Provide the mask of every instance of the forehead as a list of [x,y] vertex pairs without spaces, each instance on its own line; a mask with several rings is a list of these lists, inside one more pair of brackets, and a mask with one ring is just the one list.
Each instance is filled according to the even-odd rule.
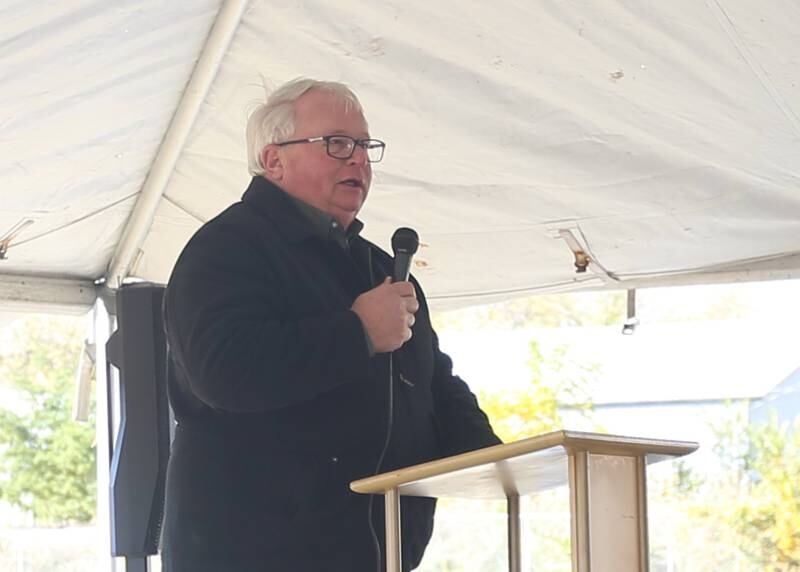
[[368,136],[369,132],[366,120],[362,114],[350,103],[333,93],[320,90],[311,90],[299,98],[294,104],[295,126],[295,136],[314,136],[339,132],[360,137]]

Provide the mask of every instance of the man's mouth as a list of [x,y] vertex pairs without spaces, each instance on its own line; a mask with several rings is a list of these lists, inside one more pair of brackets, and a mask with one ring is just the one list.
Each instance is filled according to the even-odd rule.
[[340,184],[356,188],[363,188],[363,184],[361,180],[353,178],[350,178],[340,181]]

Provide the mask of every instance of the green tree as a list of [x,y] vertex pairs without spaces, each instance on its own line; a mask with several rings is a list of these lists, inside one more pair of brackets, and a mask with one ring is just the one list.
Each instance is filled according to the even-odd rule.
[[74,378],[83,339],[77,319],[34,317],[22,320],[10,327],[10,347],[0,358],[0,383],[7,392],[20,398],[14,406],[0,406],[0,498],[33,514],[37,523],[61,525],[73,522],[90,522],[95,514],[96,483],[95,468],[94,423],[76,423],[71,418]]
[[[565,345],[547,349],[535,339],[529,342],[529,383],[520,388],[480,392],[479,403],[489,418],[495,431],[506,443],[563,428],[563,421],[560,408],[566,406],[590,416],[592,405],[589,395],[589,383],[596,373],[597,366],[582,361],[571,354]],[[505,502],[443,498],[438,503],[437,530],[419,572],[464,572],[506,569]],[[555,526],[551,520],[543,521],[539,515],[551,515],[569,506],[557,491],[547,491],[530,500],[527,510],[534,516],[525,528],[537,546],[536,556],[537,566],[547,564],[550,570],[568,570],[570,566],[568,513],[556,520],[567,527]],[[460,330],[475,326],[476,319],[484,325],[493,320],[486,314],[470,310],[437,315],[437,328],[441,330]],[[515,312],[510,308],[504,315],[510,320]],[[511,323],[503,318],[506,327]]]
[[622,324],[625,316],[626,296],[625,291],[602,291],[528,296],[493,304],[433,314],[433,322],[437,330],[452,330],[475,329],[489,326],[503,328],[593,326]]
[[728,514],[730,526],[736,532],[741,549],[754,562],[768,570],[779,571],[800,570],[800,419],[792,426],[786,423],[780,424],[774,416],[768,422],[751,425],[742,434],[744,454],[740,457],[739,474],[743,491]]
[[479,400],[482,408],[490,419],[497,434],[506,442],[534,436],[554,430],[563,428],[563,420],[559,408],[568,407],[589,417],[592,407],[588,384],[597,369],[596,365],[583,363],[571,357],[566,346],[559,346],[546,352],[538,341],[532,340],[529,345],[530,356],[529,363],[531,378],[528,386],[511,390],[482,392]]
[[652,480],[650,489],[656,496],[654,502],[673,507],[683,520],[677,527],[677,543],[682,549],[676,569],[729,570],[762,570],[772,572],[800,572],[800,426],[800,419],[793,425],[781,424],[774,418],[767,422],[750,424],[747,420],[747,403],[731,406],[729,419],[715,426],[716,442],[713,448],[715,460],[714,469],[689,468],[690,461],[674,463],[672,474],[660,481]]

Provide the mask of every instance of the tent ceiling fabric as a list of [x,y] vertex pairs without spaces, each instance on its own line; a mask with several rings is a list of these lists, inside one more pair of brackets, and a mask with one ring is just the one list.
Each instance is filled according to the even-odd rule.
[[6,2],[0,10],[0,189],[3,204],[0,210],[0,236],[22,220],[34,221],[11,242],[7,260],[0,262],[0,272],[7,274],[42,275],[96,279],[103,275],[166,129],[219,7],[218,2],[198,1],[188,2],[21,2]]
[[[248,181],[243,134],[248,110],[264,97],[264,89],[300,75],[344,81],[352,86],[363,102],[373,135],[388,141],[387,156],[377,167],[369,201],[362,214],[366,235],[386,248],[397,225],[415,226],[423,242],[413,270],[440,307],[501,299],[527,292],[666,284],[684,274],[695,282],[800,275],[800,5],[794,0],[677,0],[670,2],[631,0],[519,0],[502,3],[406,0],[319,2],[249,2],[170,178],[131,275],[163,283],[184,243],[199,225],[239,198]],[[34,220],[13,242],[0,267],[2,274],[90,279],[102,278],[221,4],[217,2],[121,2],[107,5],[78,0],[53,7],[42,2],[17,3],[0,11],[0,172],[3,201],[0,234],[23,220]],[[574,272],[570,241],[587,251],[595,262],[584,275]]]

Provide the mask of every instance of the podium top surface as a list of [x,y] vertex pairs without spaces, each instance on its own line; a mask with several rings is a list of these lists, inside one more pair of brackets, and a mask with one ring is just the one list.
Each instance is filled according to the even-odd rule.
[[402,496],[450,497],[484,499],[505,499],[509,494],[527,495],[565,484],[568,479],[568,458],[573,453],[585,451],[593,454],[634,457],[642,456],[650,463],[688,454],[698,449],[698,444],[693,442],[663,440],[561,430],[510,443],[493,446],[353,481],[350,486],[354,492],[368,494],[381,494],[396,487]]

